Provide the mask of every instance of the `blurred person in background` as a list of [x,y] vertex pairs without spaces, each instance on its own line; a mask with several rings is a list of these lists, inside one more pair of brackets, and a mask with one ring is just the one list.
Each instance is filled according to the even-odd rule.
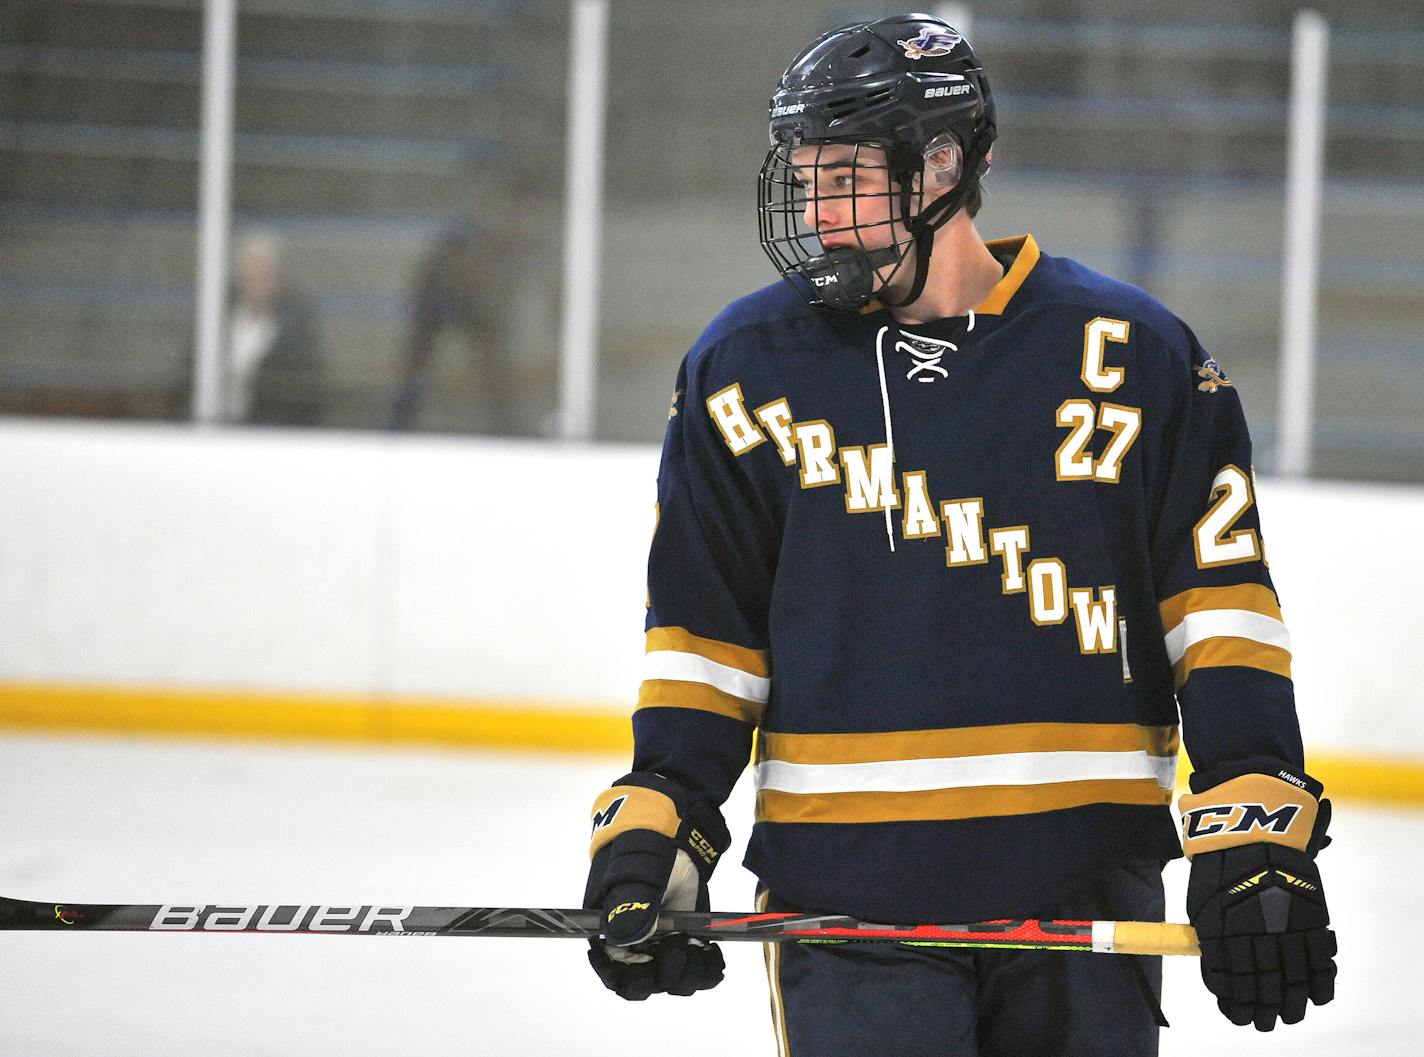
[[224,363],[223,418],[226,422],[309,427],[321,423],[324,397],[324,358],[315,311],[291,276],[282,238],[269,229],[252,229],[239,236],[234,261],[234,295],[229,317],[228,338]]
[[[236,236],[231,290],[221,368],[221,421],[226,423],[284,426],[316,426],[321,422],[325,399],[324,355],[315,312],[308,298],[291,277],[281,236],[268,229],[250,229]],[[194,384],[194,357],[191,347],[183,360],[182,375],[171,396],[171,414],[185,420],[191,413]]]
[[[502,291],[494,285],[499,277],[496,262],[505,259],[494,236],[473,224],[461,222],[446,229],[421,259],[412,281],[409,332],[402,351],[402,381],[390,408],[390,427],[399,430],[418,429],[429,408],[436,403],[459,403],[456,413],[462,431],[495,434],[528,432],[521,424],[516,384],[500,332]],[[436,391],[441,339],[447,335],[455,339],[473,372],[468,392],[455,393]]]
[[[691,994],[723,978],[717,945],[656,931],[660,910],[707,910],[709,877],[731,839],[720,809],[755,749],[756,818],[744,863],[758,878],[758,909],[905,924],[1039,919],[1163,921],[1163,865],[1184,852],[1191,861],[1186,910],[1200,942],[1202,978],[1231,1022],[1265,1031],[1333,998],[1335,944],[1315,855],[1325,845],[1331,805],[1304,767],[1286,630],[1265,560],[1246,423],[1235,387],[1179,318],[1145,292],[1039,250],[1031,235],[985,243],[973,224],[998,125],[986,73],[963,35],[939,19],[912,14],[850,25],[816,39],[788,67],[770,102],[771,147],[760,173],[761,243],[784,280],[728,305],[688,353],[677,378],[658,480],[658,519],[648,564],[647,665],[633,720],[633,768],[595,799],[585,900],[607,923],[588,955],[603,984],[624,999]],[[1159,1052],[1161,957],[911,945],[771,943],[766,954],[778,1048],[783,1057],[1149,1057]],[[1171,807],[1181,740],[1194,764],[1179,838]]]

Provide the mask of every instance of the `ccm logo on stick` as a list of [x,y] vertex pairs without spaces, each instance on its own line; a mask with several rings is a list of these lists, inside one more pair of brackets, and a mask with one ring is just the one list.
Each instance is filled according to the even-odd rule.
[[220,906],[216,905],[194,906],[165,905],[160,907],[149,928],[155,930],[194,931],[254,931],[287,932],[301,931],[360,932],[383,932],[404,933],[404,919],[413,911],[413,907],[367,906]]
[[1269,812],[1262,803],[1208,806],[1192,810],[1186,813],[1186,834],[1188,838],[1204,837],[1222,833],[1243,833],[1255,830],[1262,830],[1284,834],[1288,832],[1301,808],[1296,804],[1288,804]]

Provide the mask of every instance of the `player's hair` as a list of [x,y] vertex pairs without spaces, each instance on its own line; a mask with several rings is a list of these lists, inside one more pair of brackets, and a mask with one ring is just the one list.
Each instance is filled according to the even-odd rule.
[[975,218],[979,212],[983,202],[983,186],[977,182],[967,196],[962,209],[971,219]]

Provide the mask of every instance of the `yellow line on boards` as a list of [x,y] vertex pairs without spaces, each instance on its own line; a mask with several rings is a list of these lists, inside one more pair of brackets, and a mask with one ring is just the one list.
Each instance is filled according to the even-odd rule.
[[[1345,754],[1307,748],[1305,761],[1308,773],[1323,783],[1327,797],[1344,797],[1403,805],[1424,805],[1424,759],[1416,758]],[[1192,769],[1185,753],[1178,758],[1177,787],[1184,792]]]
[[[595,709],[528,700],[462,700],[323,694],[298,694],[8,682],[0,684],[0,730],[69,731],[269,739],[419,744],[628,756],[632,746],[630,717],[611,708]],[[1328,795],[1405,805],[1424,805],[1424,759],[1307,751],[1307,769],[1325,784]],[[1184,753],[1179,760],[1178,786],[1184,788],[1190,769]]]
[[630,717],[608,710],[575,709],[532,701],[469,701],[155,688],[3,683],[0,687],[0,729],[160,734],[215,737],[415,743],[563,752],[629,754],[632,746]]
[[1334,795],[1404,805],[1424,805],[1424,760],[1403,758],[1355,757],[1306,751],[1306,762],[1309,773],[1324,783],[1327,797]]

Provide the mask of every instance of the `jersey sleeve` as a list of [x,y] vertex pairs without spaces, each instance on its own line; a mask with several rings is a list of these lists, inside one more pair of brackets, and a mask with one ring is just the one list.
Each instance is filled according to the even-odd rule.
[[1289,636],[1268,567],[1252,464],[1252,445],[1237,390],[1184,326],[1185,353],[1174,354],[1167,389],[1172,421],[1164,439],[1160,507],[1152,537],[1154,573],[1161,623],[1181,713],[1184,743],[1197,771],[1256,756],[1269,756],[1303,767],[1303,753],[1294,702]]
[[[775,538],[763,503],[708,409],[709,387],[716,388],[704,359],[691,354],[680,369],[659,471],[657,521],[648,564],[648,609],[643,679],[633,719],[635,745],[634,770],[654,772],[674,780],[716,806],[724,802],[750,757],[753,736],[769,699],[772,678],[767,618],[775,560]],[[749,433],[743,450],[759,442]]]

